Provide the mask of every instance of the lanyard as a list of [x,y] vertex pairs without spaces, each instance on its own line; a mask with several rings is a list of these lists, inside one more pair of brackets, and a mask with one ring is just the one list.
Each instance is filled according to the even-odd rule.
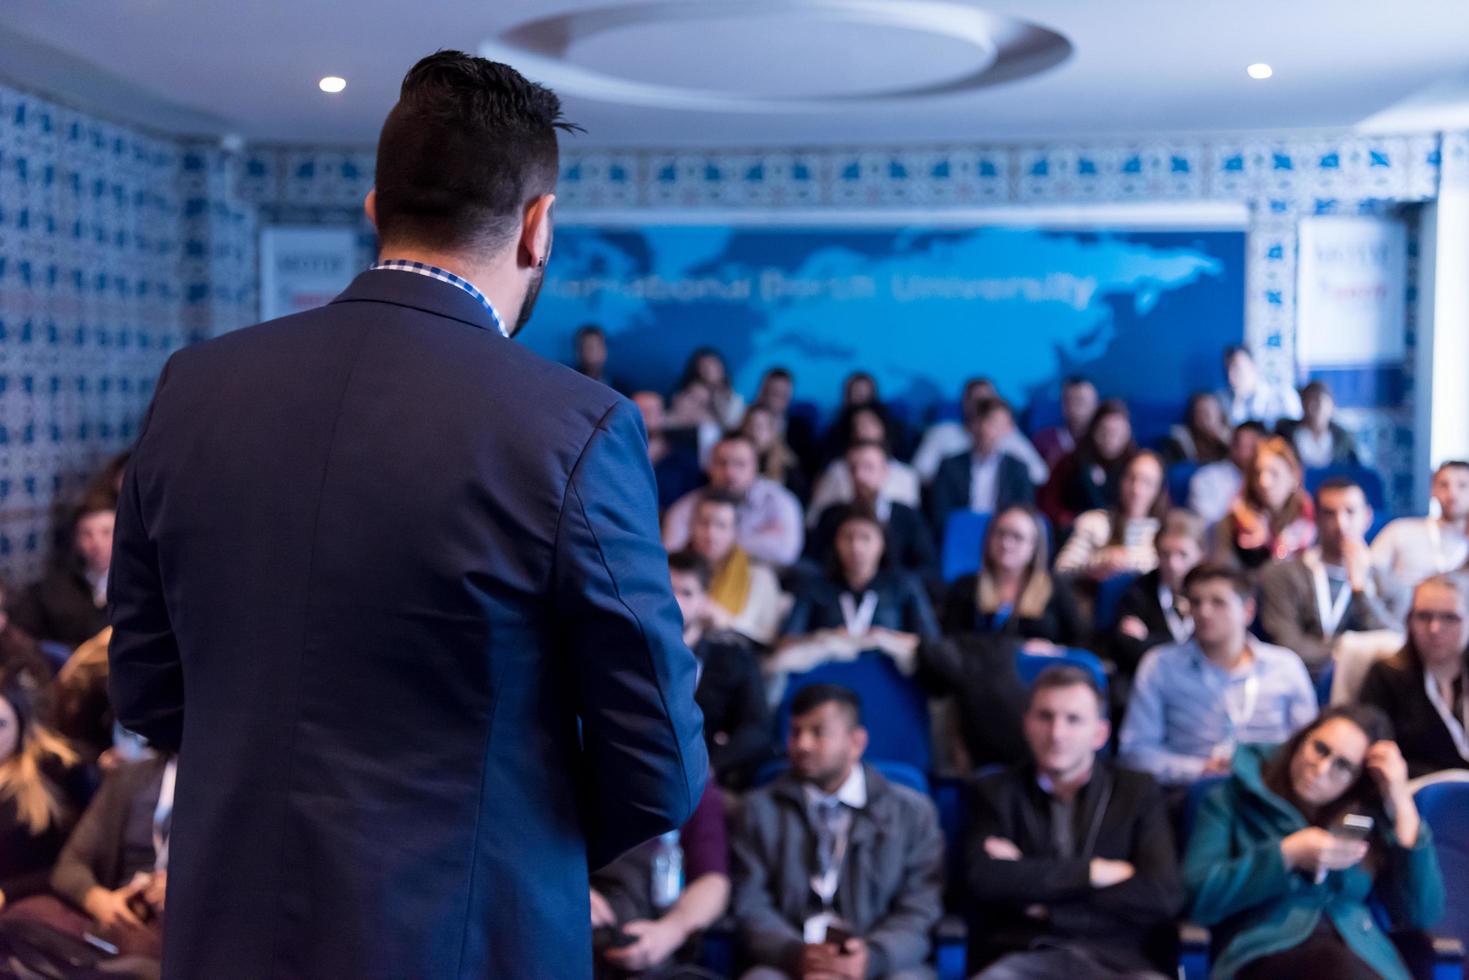
[[1237,741],[1240,733],[1253,715],[1258,701],[1261,684],[1259,674],[1252,663],[1250,676],[1244,681],[1242,698],[1238,704],[1230,695],[1234,685],[1228,683],[1223,693],[1224,708],[1230,727],[1230,738]]
[[[823,909],[832,909],[841,874],[850,835],[850,816],[848,814],[845,827],[841,829],[827,828],[834,835],[829,866],[819,869],[811,877],[810,885],[822,903]],[[822,819],[818,813],[818,820]]]
[[152,835],[155,854],[155,870],[165,870],[168,865],[171,815],[174,801],[177,767],[177,757],[172,757],[167,763],[163,773],[158,802],[154,813],[152,825]]
[[1168,586],[1160,584],[1158,591],[1159,602],[1170,634],[1175,642],[1180,644],[1186,642],[1192,633],[1192,619],[1181,615],[1174,604],[1174,597]]
[[1352,590],[1349,582],[1343,584],[1335,600],[1331,599],[1328,577],[1320,557],[1319,549],[1310,549],[1305,555],[1303,560],[1311,571],[1313,577],[1317,607],[1322,627],[1323,636],[1329,639],[1335,636],[1352,598]]
[[1426,693],[1430,702],[1438,713],[1455,744],[1457,750],[1462,758],[1469,760],[1469,736],[1466,736],[1466,728],[1469,728],[1469,698],[1461,697],[1459,707],[1462,717],[1456,717],[1450,706],[1446,703],[1432,674],[1426,668],[1424,672]]
[[839,595],[839,603],[847,632],[853,636],[863,636],[869,632],[878,604],[878,596],[875,591],[869,590],[863,594],[860,607],[855,601],[851,593],[843,592]]

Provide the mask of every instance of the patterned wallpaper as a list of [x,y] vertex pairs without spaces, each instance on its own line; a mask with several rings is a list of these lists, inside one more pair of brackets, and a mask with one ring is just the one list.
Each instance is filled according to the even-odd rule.
[[21,581],[36,574],[45,558],[50,514],[56,501],[70,499],[98,464],[129,445],[167,353],[186,343],[254,317],[254,210],[231,202],[230,171],[218,153],[91,117],[20,90],[0,85],[0,574]]
[[[46,517],[56,497],[72,492],[89,469],[129,443],[165,356],[179,345],[248,323],[256,316],[256,240],[259,226],[274,223],[356,225],[365,266],[375,245],[359,209],[372,180],[373,152],[369,148],[254,146],[236,154],[95,119],[23,90],[0,85],[0,573],[31,576],[44,558]],[[602,212],[644,210],[650,217],[687,210],[910,210],[1098,202],[1239,201],[1250,207],[1245,334],[1270,377],[1295,377],[1296,222],[1305,214],[1403,214],[1414,221],[1411,205],[1434,198],[1441,179],[1469,182],[1469,135],[1389,137],[1310,133],[982,146],[741,150],[733,152],[567,150],[560,187],[562,214],[593,221]],[[1409,287],[1409,355],[1396,403],[1350,412],[1370,452],[1391,478],[1395,508],[1412,508],[1411,349],[1416,298]]]

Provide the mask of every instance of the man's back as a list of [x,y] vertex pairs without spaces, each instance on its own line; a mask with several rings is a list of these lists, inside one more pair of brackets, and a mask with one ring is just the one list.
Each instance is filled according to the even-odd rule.
[[[684,821],[697,801],[705,763],[692,696],[695,664],[683,646],[656,533],[654,492],[635,410],[609,389],[536,357],[492,331],[479,303],[454,286],[407,272],[367,272],[331,307],[250,329],[180,353],[166,370],[125,486],[114,566],[114,693],[123,723],[182,749],[171,866],[166,966],[169,977],[577,976],[588,972],[586,867]],[[159,631],[177,640],[177,668]]]

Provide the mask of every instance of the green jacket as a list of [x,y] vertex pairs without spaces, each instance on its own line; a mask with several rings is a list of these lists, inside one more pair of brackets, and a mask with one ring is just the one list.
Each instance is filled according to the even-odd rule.
[[1440,917],[1444,904],[1443,882],[1427,824],[1423,823],[1414,848],[1400,847],[1390,823],[1381,813],[1376,814],[1376,852],[1382,856],[1375,873],[1367,867],[1371,860],[1342,871],[1329,873],[1319,886],[1310,876],[1286,870],[1279,842],[1308,823],[1294,807],[1265,787],[1260,769],[1276,746],[1247,745],[1235,755],[1233,777],[1208,792],[1201,803],[1188,845],[1182,874],[1190,895],[1192,919],[1215,930],[1216,961],[1211,974],[1217,980],[1227,980],[1249,961],[1296,946],[1306,940],[1325,913],[1352,951],[1387,980],[1410,980],[1408,971],[1367,905],[1370,893],[1383,903],[1395,928],[1428,928]]

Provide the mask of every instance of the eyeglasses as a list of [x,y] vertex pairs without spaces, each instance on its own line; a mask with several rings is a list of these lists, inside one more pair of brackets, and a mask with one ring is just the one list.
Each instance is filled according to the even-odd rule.
[[1463,618],[1460,614],[1452,612],[1437,612],[1430,610],[1412,610],[1409,617],[1412,622],[1422,626],[1429,626],[1437,622],[1446,627],[1456,627],[1462,624]]
[[1314,757],[1314,761],[1318,762],[1330,760],[1330,770],[1333,775],[1344,780],[1351,780],[1356,778],[1362,770],[1361,765],[1340,756],[1333,754],[1331,748],[1318,738],[1307,739],[1306,747]]

